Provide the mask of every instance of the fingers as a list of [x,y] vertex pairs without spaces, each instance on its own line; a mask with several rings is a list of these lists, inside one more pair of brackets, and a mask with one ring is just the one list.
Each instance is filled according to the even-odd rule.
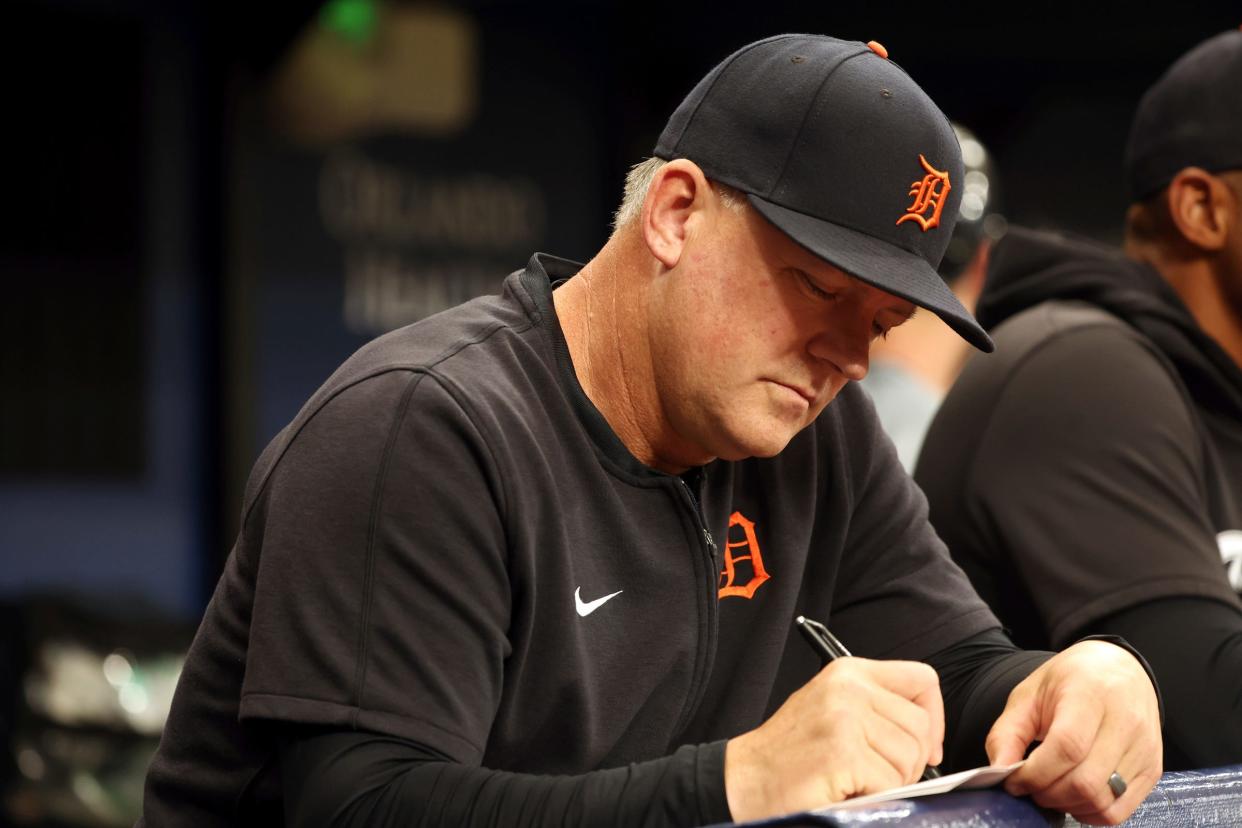
[[[1044,742],[1032,755],[1022,770],[1035,769],[1032,775],[1019,782],[1039,805],[1070,813],[1083,822],[1094,824],[1114,824],[1125,819],[1158,782],[1162,770],[1159,745],[1131,735],[1139,731],[1139,715],[1128,709],[1112,711],[1101,705],[1098,729],[1088,739],[1089,727],[1064,728],[1054,725]],[[1116,771],[1126,783],[1125,792],[1119,796],[1108,786],[1108,778]],[[1054,778],[1046,778],[1058,770],[1064,771]]]
[[725,758],[725,794],[734,819],[740,821],[822,806],[835,801],[915,781],[928,761],[937,761],[943,751],[943,706],[936,672],[926,665],[904,662],[883,662],[851,657],[835,660],[792,696],[760,727],[729,740]]
[[[1005,789],[1015,795],[1029,794],[1041,806],[1068,812],[1081,821],[1093,824],[1115,824],[1127,818],[1160,779],[1162,751],[1158,709],[1152,684],[1140,665],[1125,651],[1103,642],[1082,642],[1049,660],[1015,689],[1006,708],[989,735],[987,749],[994,764],[1017,761],[1031,740],[1042,739],[1025,764],[1005,781]],[[1107,783],[1114,771],[1128,783],[1125,791],[1118,797]]]
[[907,661],[875,661],[859,658],[839,659],[829,665],[826,670],[836,666],[843,667],[850,666],[865,671],[876,684],[904,698],[913,700],[933,688],[939,698],[939,679],[934,669],[924,663]]
[[[1119,759],[1123,747],[1112,740],[1098,741],[1105,711],[1103,706],[1096,698],[1068,697],[1054,704],[1052,712],[1053,722],[1040,746],[1033,751],[1024,766],[1007,778],[1005,787],[1011,794],[1020,795],[1037,792],[1049,793],[1056,782],[1075,769],[1084,768],[1084,773],[1089,773],[1088,761],[1107,764]],[[1072,780],[1072,784],[1086,784],[1086,778]],[[1021,759],[1024,743],[1016,758],[1010,761]],[[1115,763],[1104,776],[1113,771]]]
[[847,771],[851,776],[846,785],[838,786],[835,780],[830,779],[830,787],[833,792],[833,801],[839,801],[853,797],[876,793],[908,783],[907,779],[901,773],[890,761],[877,751],[862,751],[857,755],[857,760]]
[[922,693],[915,697],[913,701],[928,713],[930,727],[931,749],[927,764],[932,765],[939,765],[943,760],[943,746],[945,735],[945,723],[944,704],[937,675],[935,682]]
[[[1095,825],[1114,825],[1124,821],[1139,805],[1158,782],[1162,768],[1159,762],[1153,763],[1150,756],[1143,749],[1132,749],[1119,759],[1111,770],[1107,762],[1090,762],[1058,779],[1047,792],[1034,795],[1035,801],[1045,807],[1068,812],[1080,822]],[[1127,785],[1122,795],[1117,795],[1109,785],[1109,778],[1115,771]]]
[[895,696],[920,708],[925,715],[928,726],[925,737],[921,729],[916,732],[917,738],[930,749],[926,755],[925,764],[937,765],[943,760],[943,744],[945,732],[944,707],[938,676],[933,668],[923,663],[898,661],[886,662],[866,662],[874,669],[876,682]]
[[1021,684],[1011,696],[1003,712],[994,724],[986,738],[985,747],[991,765],[1009,765],[1020,761],[1025,755],[1026,749],[1039,735],[1041,722],[1034,694]]
[[922,704],[882,689],[871,697],[871,708],[877,715],[868,721],[874,724],[867,732],[867,737],[874,750],[888,760],[900,773],[906,783],[916,781],[928,764],[938,764],[943,753],[943,708],[937,686],[933,699],[924,699]]
[[866,717],[863,728],[867,746],[895,772],[898,785],[916,782],[928,762],[931,752],[930,737],[931,729],[924,710],[904,699],[894,698],[891,704],[886,705],[879,700],[873,700],[873,707],[879,715]]

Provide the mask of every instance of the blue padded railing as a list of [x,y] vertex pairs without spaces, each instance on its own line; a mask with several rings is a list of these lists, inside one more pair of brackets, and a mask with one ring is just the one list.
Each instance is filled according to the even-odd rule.
[[[821,814],[810,812],[745,824],[754,828],[765,826],[900,826],[904,828],[953,828],[995,826],[1014,828],[1053,826],[1079,826],[1078,822],[1061,814],[1040,809],[1028,799],[1012,797],[998,788],[980,791],[954,792],[937,796],[887,802],[872,806]],[[1153,828],[1157,826],[1242,826],[1242,764],[1220,768],[1166,773],[1153,791],[1125,824],[1126,828]]]

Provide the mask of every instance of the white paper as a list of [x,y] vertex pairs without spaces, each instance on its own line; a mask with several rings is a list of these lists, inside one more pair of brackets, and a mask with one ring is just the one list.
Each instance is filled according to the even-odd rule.
[[1023,765],[1025,760],[1006,766],[985,766],[864,796],[849,799],[818,810],[817,812],[827,812],[864,805],[894,800],[905,799],[944,793],[954,790],[964,790],[984,788],[998,784],[1015,770]]

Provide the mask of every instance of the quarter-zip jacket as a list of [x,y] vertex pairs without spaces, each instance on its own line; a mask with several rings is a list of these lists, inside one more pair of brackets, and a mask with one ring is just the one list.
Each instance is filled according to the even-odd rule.
[[[698,813],[718,813],[723,801],[723,740],[756,727],[819,669],[818,658],[792,630],[798,613],[826,621],[858,656],[921,659],[998,625],[927,524],[924,499],[900,466],[863,392],[851,385],[776,458],[711,463],[692,482],[648,468],[631,455],[579,387],[552,303],[552,281],[572,276],[581,266],[539,254],[506,281],[503,295],[479,299],[382,337],[357,352],[315,394],[261,455],[247,486],[242,529],[187,660],[161,746],[148,777],[146,807],[149,824],[230,824],[280,805],[272,724],[312,725],[398,736],[460,765],[543,774],[574,774],[664,757],[688,746],[702,755],[690,787],[712,801]],[[616,593],[586,615],[576,606]]]

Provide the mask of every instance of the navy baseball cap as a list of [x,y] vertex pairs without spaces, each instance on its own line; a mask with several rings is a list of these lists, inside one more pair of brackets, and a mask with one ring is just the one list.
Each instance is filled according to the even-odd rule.
[[1212,172],[1242,168],[1242,30],[1229,30],[1206,40],[1179,58],[1142,97],[1131,127],[1125,155],[1126,178],[1131,197],[1136,201],[1144,199],[1165,187],[1181,169],[1193,166]]
[[948,119],[878,43],[849,42],[821,35],[785,34],[755,42],[733,53],[701,80],[672,115],[652,154],[667,160],[685,158],[697,164],[710,179],[742,191],[760,214],[812,253],[858,279],[934,312],[967,341],[982,351],[993,351],[992,341],[936,271],[951,237],[963,191],[963,165],[959,145]]

